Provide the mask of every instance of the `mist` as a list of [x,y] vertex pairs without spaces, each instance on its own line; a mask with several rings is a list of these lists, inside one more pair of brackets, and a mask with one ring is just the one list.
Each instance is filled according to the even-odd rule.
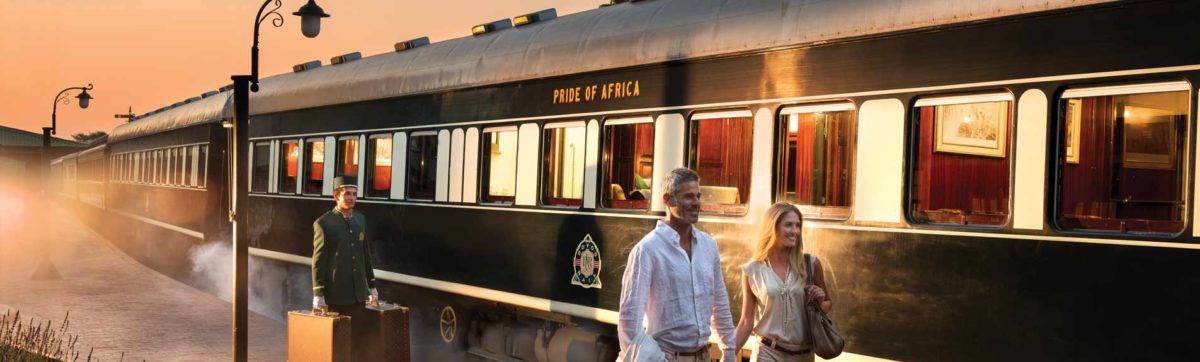
[[[300,296],[310,288],[305,286],[305,276],[294,272],[289,274],[289,268],[251,256],[248,262],[248,281],[249,295],[248,308],[252,311],[278,321],[285,321],[291,298],[288,296]],[[230,242],[213,241],[206,244],[193,247],[188,253],[188,258],[192,265],[191,278],[196,287],[229,302],[233,301],[233,250]]]

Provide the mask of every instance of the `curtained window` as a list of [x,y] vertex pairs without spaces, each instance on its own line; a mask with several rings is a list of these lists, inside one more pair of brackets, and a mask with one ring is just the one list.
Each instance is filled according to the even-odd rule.
[[753,119],[748,111],[728,112],[702,113],[693,116],[691,123],[691,147],[690,166],[700,175],[701,212],[724,214],[745,214],[748,200],[751,177]]
[[250,191],[259,193],[268,192],[269,184],[269,172],[271,159],[270,154],[270,142],[253,143],[251,186]]
[[304,194],[315,195],[321,195],[323,191],[324,179],[324,173],[325,143],[322,138],[306,140],[304,148],[305,160],[303,191]]
[[391,135],[372,135],[368,140],[368,151],[367,170],[369,179],[366,185],[366,196],[386,198],[390,196],[391,190],[392,148],[393,143]]
[[1169,235],[1181,232],[1185,226],[1187,168],[1186,164],[1189,104],[1188,93],[1190,86],[1183,82],[1067,90],[1060,101],[1058,163],[1060,178],[1057,223],[1061,229],[1090,231]]
[[573,123],[550,124],[546,125],[543,135],[543,147],[546,151],[546,160],[543,204],[549,206],[578,207],[582,206],[586,147],[586,128],[583,122],[571,122]]
[[1007,92],[953,97],[920,99],[916,104],[914,121],[915,161],[910,178],[910,216],[915,223],[984,226],[999,226],[1006,223],[1009,215],[1009,176],[1012,97]]
[[517,165],[518,139],[518,132],[516,127],[486,128],[483,133],[482,168],[481,188],[483,195],[481,203],[511,205],[515,202],[515,186]]
[[406,197],[410,200],[418,200],[433,201],[436,192],[438,153],[438,137],[436,132],[418,132],[409,137],[407,148],[407,176]]
[[342,176],[357,177],[359,170],[359,163],[361,159],[359,152],[359,137],[357,136],[339,138],[337,146],[337,161],[335,171],[335,176]]
[[779,139],[778,168],[784,172],[778,179],[778,199],[798,205],[805,217],[844,219],[849,216],[849,189],[851,174],[850,163],[852,155],[851,143],[854,138],[855,112],[851,103],[839,103],[788,107],[781,110],[779,128],[784,136]]
[[279,189],[279,193],[290,194],[294,194],[296,190],[299,172],[299,155],[300,153],[298,140],[286,140],[281,142],[280,162]]
[[654,141],[654,124],[650,117],[640,118],[610,119],[605,121],[602,168],[604,181],[601,185],[603,207],[618,209],[641,210],[648,210],[651,202]]

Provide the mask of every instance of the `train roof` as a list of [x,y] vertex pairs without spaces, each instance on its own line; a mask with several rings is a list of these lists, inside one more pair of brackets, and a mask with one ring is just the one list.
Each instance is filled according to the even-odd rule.
[[215,122],[225,119],[232,118],[232,92],[228,90],[214,93],[206,93],[207,96],[189,101],[182,104],[164,108],[140,116],[133,121],[121,125],[115,128],[108,137],[108,142],[117,142],[142,136],[186,127],[199,124]]
[[[434,43],[402,51],[392,52],[296,72],[263,78],[260,91],[251,94],[250,113],[254,115],[465,88],[734,53],[827,43],[835,40],[906,31],[1116,1],[1112,0],[777,0],[652,0],[613,5],[518,27]],[[113,141],[228,117],[232,113],[227,91],[220,93],[225,105],[207,98],[118,127],[113,133]]]

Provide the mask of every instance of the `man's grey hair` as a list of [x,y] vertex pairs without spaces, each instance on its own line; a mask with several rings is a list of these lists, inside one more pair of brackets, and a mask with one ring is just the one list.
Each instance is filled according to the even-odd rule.
[[699,175],[694,171],[685,167],[670,170],[665,176],[663,181],[663,193],[668,194],[674,197],[677,191],[681,189],[685,183],[696,181],[697,183],[699,180]]

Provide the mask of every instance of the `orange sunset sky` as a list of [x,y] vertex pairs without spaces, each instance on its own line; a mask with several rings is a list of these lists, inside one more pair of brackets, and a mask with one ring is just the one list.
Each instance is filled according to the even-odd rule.
[[[49,127],[54,97],[63,88],[94,83],[95,89],[89,92],[95,97],[89,109],[80,109],[76,103],[58,105],[58,137],[69,139],[71,134],[101,130],[108,131],[126,120],[112,117],[131,108],[138,115],[229,84],[232,74],[249,74],[254,16],[262,0],[0,0],[0,125],[41,133],[41,127]],[[324,19],[319,37],[310,39],[300,34],[298,17],[290,15],[308,0],[283,0],[281,11],[286,21],[281,29],[264,22],[260,37],[260,72],[262,77],[290,71],[292,65],[318,59],[327,65],[333,56],[360,50],[364,57],[393,51],[393,43],[426,35],[434,42],[470,35],[470,26],[554,7],[560,16],[596,8],[609,0],[441,0],[437,1],[321,0],[316,1],[332,17]]]

